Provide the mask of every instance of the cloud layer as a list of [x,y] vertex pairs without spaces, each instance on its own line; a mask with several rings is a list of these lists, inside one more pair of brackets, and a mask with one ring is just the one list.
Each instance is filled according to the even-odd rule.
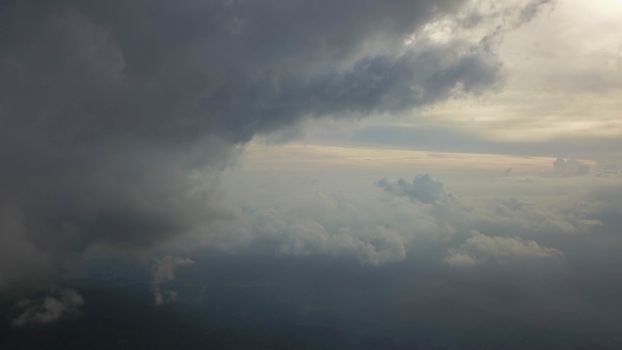
[[476,231],[472,231],[472,236],[465,241],[460,247],[450,249],[448,254],[444,260],[447,264],[457,267],[470,267],[477,264],[482,261],[491,260],[498,263],[511,262],[509,261],[516,260],[544,258],[560,256],[560,250],[540,246],[537,242],[514,237],[495,237],[488,236]]
[[[176,234],[195,230],[221,213],[214,203],[213,178],[235,153],[235,145],[248,141],[253,135],[285,127],[306,117],[367,115],[371,113],[391,113],[428,105],[463,92],[479,94],[499,84],[501,65],[490,43],[457,36],[438,41],[429,24],[451,23],[456,34],[464,25],[465,0],[423,1],[351,1],[309,2],[196,0],[180,3],[165,1],[6,1],[0,9],[3,36],[0,42],[0,118],[2,122],[0,156],[1,227],[11,238],[0,249],[5,262],[0,269],[0,286],[14,285],[24,277],[18,266],[30,254],[25,265],[35,270],[43,260],[53,269],[95,243],[130,249],[145,249]],[[511,13],[522,14],[523,7],[514,5]]]

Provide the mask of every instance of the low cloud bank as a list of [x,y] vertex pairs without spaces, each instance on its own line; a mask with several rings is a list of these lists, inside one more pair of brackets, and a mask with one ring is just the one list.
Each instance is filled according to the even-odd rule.
[[66,289],[60,289],[45,297],[35,300],[23,300],[17,306],[21,313],[10,322],[14,327],[22,327],[30,325],[39,325],[52,323],[61,320],[62,318],[75,316],[79,314],[80,310],[84,303],[83,297],[74,290]]

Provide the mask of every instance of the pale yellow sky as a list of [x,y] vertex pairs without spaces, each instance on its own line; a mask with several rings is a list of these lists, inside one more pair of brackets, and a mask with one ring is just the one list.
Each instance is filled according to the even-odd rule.
[[501,173],[511,166],[513,174],[534,174],[550,172],[554,159],[549,157],[527,157],[486,154],[435,152],[390,148],[321,145],[292,143],[281,145],[267,145],[263,143],[251,143],[246,147],[242,160],[246,168],[250,170],[274,170],[313,171],[319,168],[346,169],[358,169],[379,170],[383,169],[420,171],[424,168],[428,171],[448,171],[460,169],[466,171],[489,171]]
[[[300,133],[288,139],[295,144],[264,147],[260,137],[248,149],[248,160],[258,163],[273,162],[279,159],[300,163],[333,165],[344,164],[368,164],[371,158],[379,166],[403,166],[404,162],[425,162],[432,167],[499,168],[505,166],[531,171],[548,169],[556,156],[577,157],[590,164],[606,160],[622,161],[622,17],[622,1],[606,0],[558,0],[522,26],[506,28],[496,51],[503,63],[504,85],[498,89],[480,96],[462,96],[399,115],[384,115],[358,120],[309,120],[300,127]],[[362,130],[387,127],[397,130],[412,128],[433,129],[440,136],[422,147],[414,134],[411,148],[391,143],[392,133],[383,129],[382,140],[372,144],[360,143],[356,136]],[[437,41],[449,35],[456,35],[473,40],[481,40],[477,27],[473,33],[463,33],[443,21],[426,27],[427,32],[438,31],[438,35],[425,34]],[[460,147],[460,140],[449,140],[454,134],[467,135],[464,139],[471,144]],[[568,145],[574,145],[573,140],[579,140],[572,151],[556,153]],[[484,26],[496,25],[505,19],[494,19]],[[458,153],[473,153],[464,162]],[[561,139],[565,142],[548,147],[547,143]],[[453,150],[442,144],[454,142]],[[504,154],[509,150],[512,156],[483,154]],[[469,149],[474,143],[477,150]]]
[[[529,23],[516,30],[506,33],[499,52],[507,78],[506,84],[500,92],[478,97],[455,100],[435,106],[426,113],[426,123],[452,122],[477,131],[489,138],[519,140],[541,140],[563,136],[622,136],[622,2],[610,0],[560,0]],[[420,117],[419,112],[409,118],[415,125]]]

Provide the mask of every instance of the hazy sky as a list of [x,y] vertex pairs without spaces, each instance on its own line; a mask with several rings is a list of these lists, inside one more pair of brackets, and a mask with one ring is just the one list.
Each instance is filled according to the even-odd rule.
[[[123,342],[132,348],[170,348],[177,334],[186,334],[187,347],[254,348],[260,343],[272,348],[401,349],[405,348],[612,349],[622,346],[620,313],[622,221],[622,0],[534,0],[389,0],[279,1],[222,0],[48,1],[25,0],[0,3],[0,339],[1,348],[91,348],[95,338],[104,349]],[[140,331],[122,333],[130,323]]]

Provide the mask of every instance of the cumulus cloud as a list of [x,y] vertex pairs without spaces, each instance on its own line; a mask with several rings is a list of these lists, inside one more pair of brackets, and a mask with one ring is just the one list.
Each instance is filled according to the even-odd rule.
[[559,250],[542,246],[532,240],[526,240],[519,237],[487,236],[477,231],[473,231],[468,239],[457,248],[451,248],[444,260],[448,265],[456,267],[470,267],[479,263],[489,261],[500,263],[530,259],[549,258],[563,255]]
[[381,227],[376,227],[372,236],[361,235],[350,232],[345,228],[337,232],[328,232],[319,222],[313,222],[306,225],[297,224],[287,227],[287,231],[278,233],[283,235],[279,242],[278,253],[288,255],[320,255],[343,256],[352,256],[360,260],[363,264],[376,265],[403,260],[406,256],[406,250],[404,244],[404,238],[389,229]]
[[168,256],[162,258],[155,261],[152,272],[152,281],[154,292],[154,301],[155,305],[160,305],[169,302],[175,302],[177,299],[177,292],[172,290],[163,291],[162,286],[167,283],[173,281],[176,277],[176,270],[183,266],[193,265],[194,261],[190,259]]
[[573,158],[568,159],[558,158],[553,162],[553,174],[557,176],[575,176],[588,175],[590,172],[590,166],[579,161]]
[[[230,186],[240,192],[241,198],[240,208],[230,220],[220,222],[210,227],[209,235],[198,234],[181,241],[179,247],[203,244],[238,253],[248,251],[257,254],[314,257],[346,257],[355,259],[364,265],[375,266],[418,258],[418,254],[430,255],[433,249],[439,249],[435,259],[443,259],[447,249],[470,238],[470,232],[497,232],[502,245],[510,243],[531,247],[531,241],[540,242],[562,241],[594,234],[602,230],[605,221],[611,222],[612,212],[604,216],[595,215],[604,211],[586,203],[596,202],[574,192],[575,186],[571,183],[571,200],[550,185],[559,183],[548,177],[539,177],[532,183],[516,185],[513,179],[501,179],[503,184],[460,179],[455,182],[467,181],[469,188],[477,193],[466,194],[452,187],[453,182],[445,184],[429,175],[416,175],[411,182],[382,180],[373,184],[350,175],[344,180],[352,184],[349,191],[343,192],[332,172],[330,178],[319,177],[310,182],[299,175],[283,175],[277,179],[242,182],[232,176]],[[456,250],[448,260],[477,263],[484,258],[464,250]],[[486,241],[478,236],[468,242]],[[423,247],[431,248],[422,254]],[[520,237],[507,241],[506,237]],[[604,207],[610,206],[612,202],[607,201]]]
[[11,321],[13,326],[20,327],[29,325],[44,324],[55,322],[67,316],[72,316],[77,314],[84,303],[83,297],[74,290],[66,289],[61,289],[56,292],[39,300],[25,300],[19,303],[17,307],[22,310],[20,314]]
[[377,212],[371,215],[377,208],[368,208],[348,199],[338,199],[335,195],[321,198],[305,198],[304,203],[286,207],[274,203],[246,205],[243,211],[239,212],[235,220],[218,229],[224,232],[222,245],[228,250],[243,251],[247,248],[257,252],[286,256],[311,257],[327,256],[352,258],[364,265],[376,266],[387,263],[402,261],[407,257],[407,246],[409,239],[398,225],[393,224],[395,220],[389,212],[384,221],[374,215],[385,215]]
[[447,196],[444,190],[442,183],[431,178],[429,174],[425,174],[421,175],[416,175],[412,182],[410,183],[402,179],[400,179],[394,182],[390,182],[386,179],[382,179],[376,184],[387,192],[391,194],[407,198],[415,202],[420,202],[426,204],[434,204],[443,199]]
[[[376,184],[387,193],[393,196],[406,198],[415,203],[433,204],[429,213],[444,234],[458,234],[472,230],[499,231],[515,234],[520,234],[526,232],[531,235],[552,234],[583,234],[593,232],[602,224],[598,219],[590,217],[568,203],[557,203],[553,205],[545,205],[540,197],[533,201],[529,201],[512,196],[506,197],[501,197],[483,190],[486,195],[474,197],[466,197],[447,193],[443,183],[426,174],[415,176],[414,180],[410,183],[402,179],[392,182],[382,179]],[[542,184],[533,186],[541,186],[545,188],[549,185]]]

